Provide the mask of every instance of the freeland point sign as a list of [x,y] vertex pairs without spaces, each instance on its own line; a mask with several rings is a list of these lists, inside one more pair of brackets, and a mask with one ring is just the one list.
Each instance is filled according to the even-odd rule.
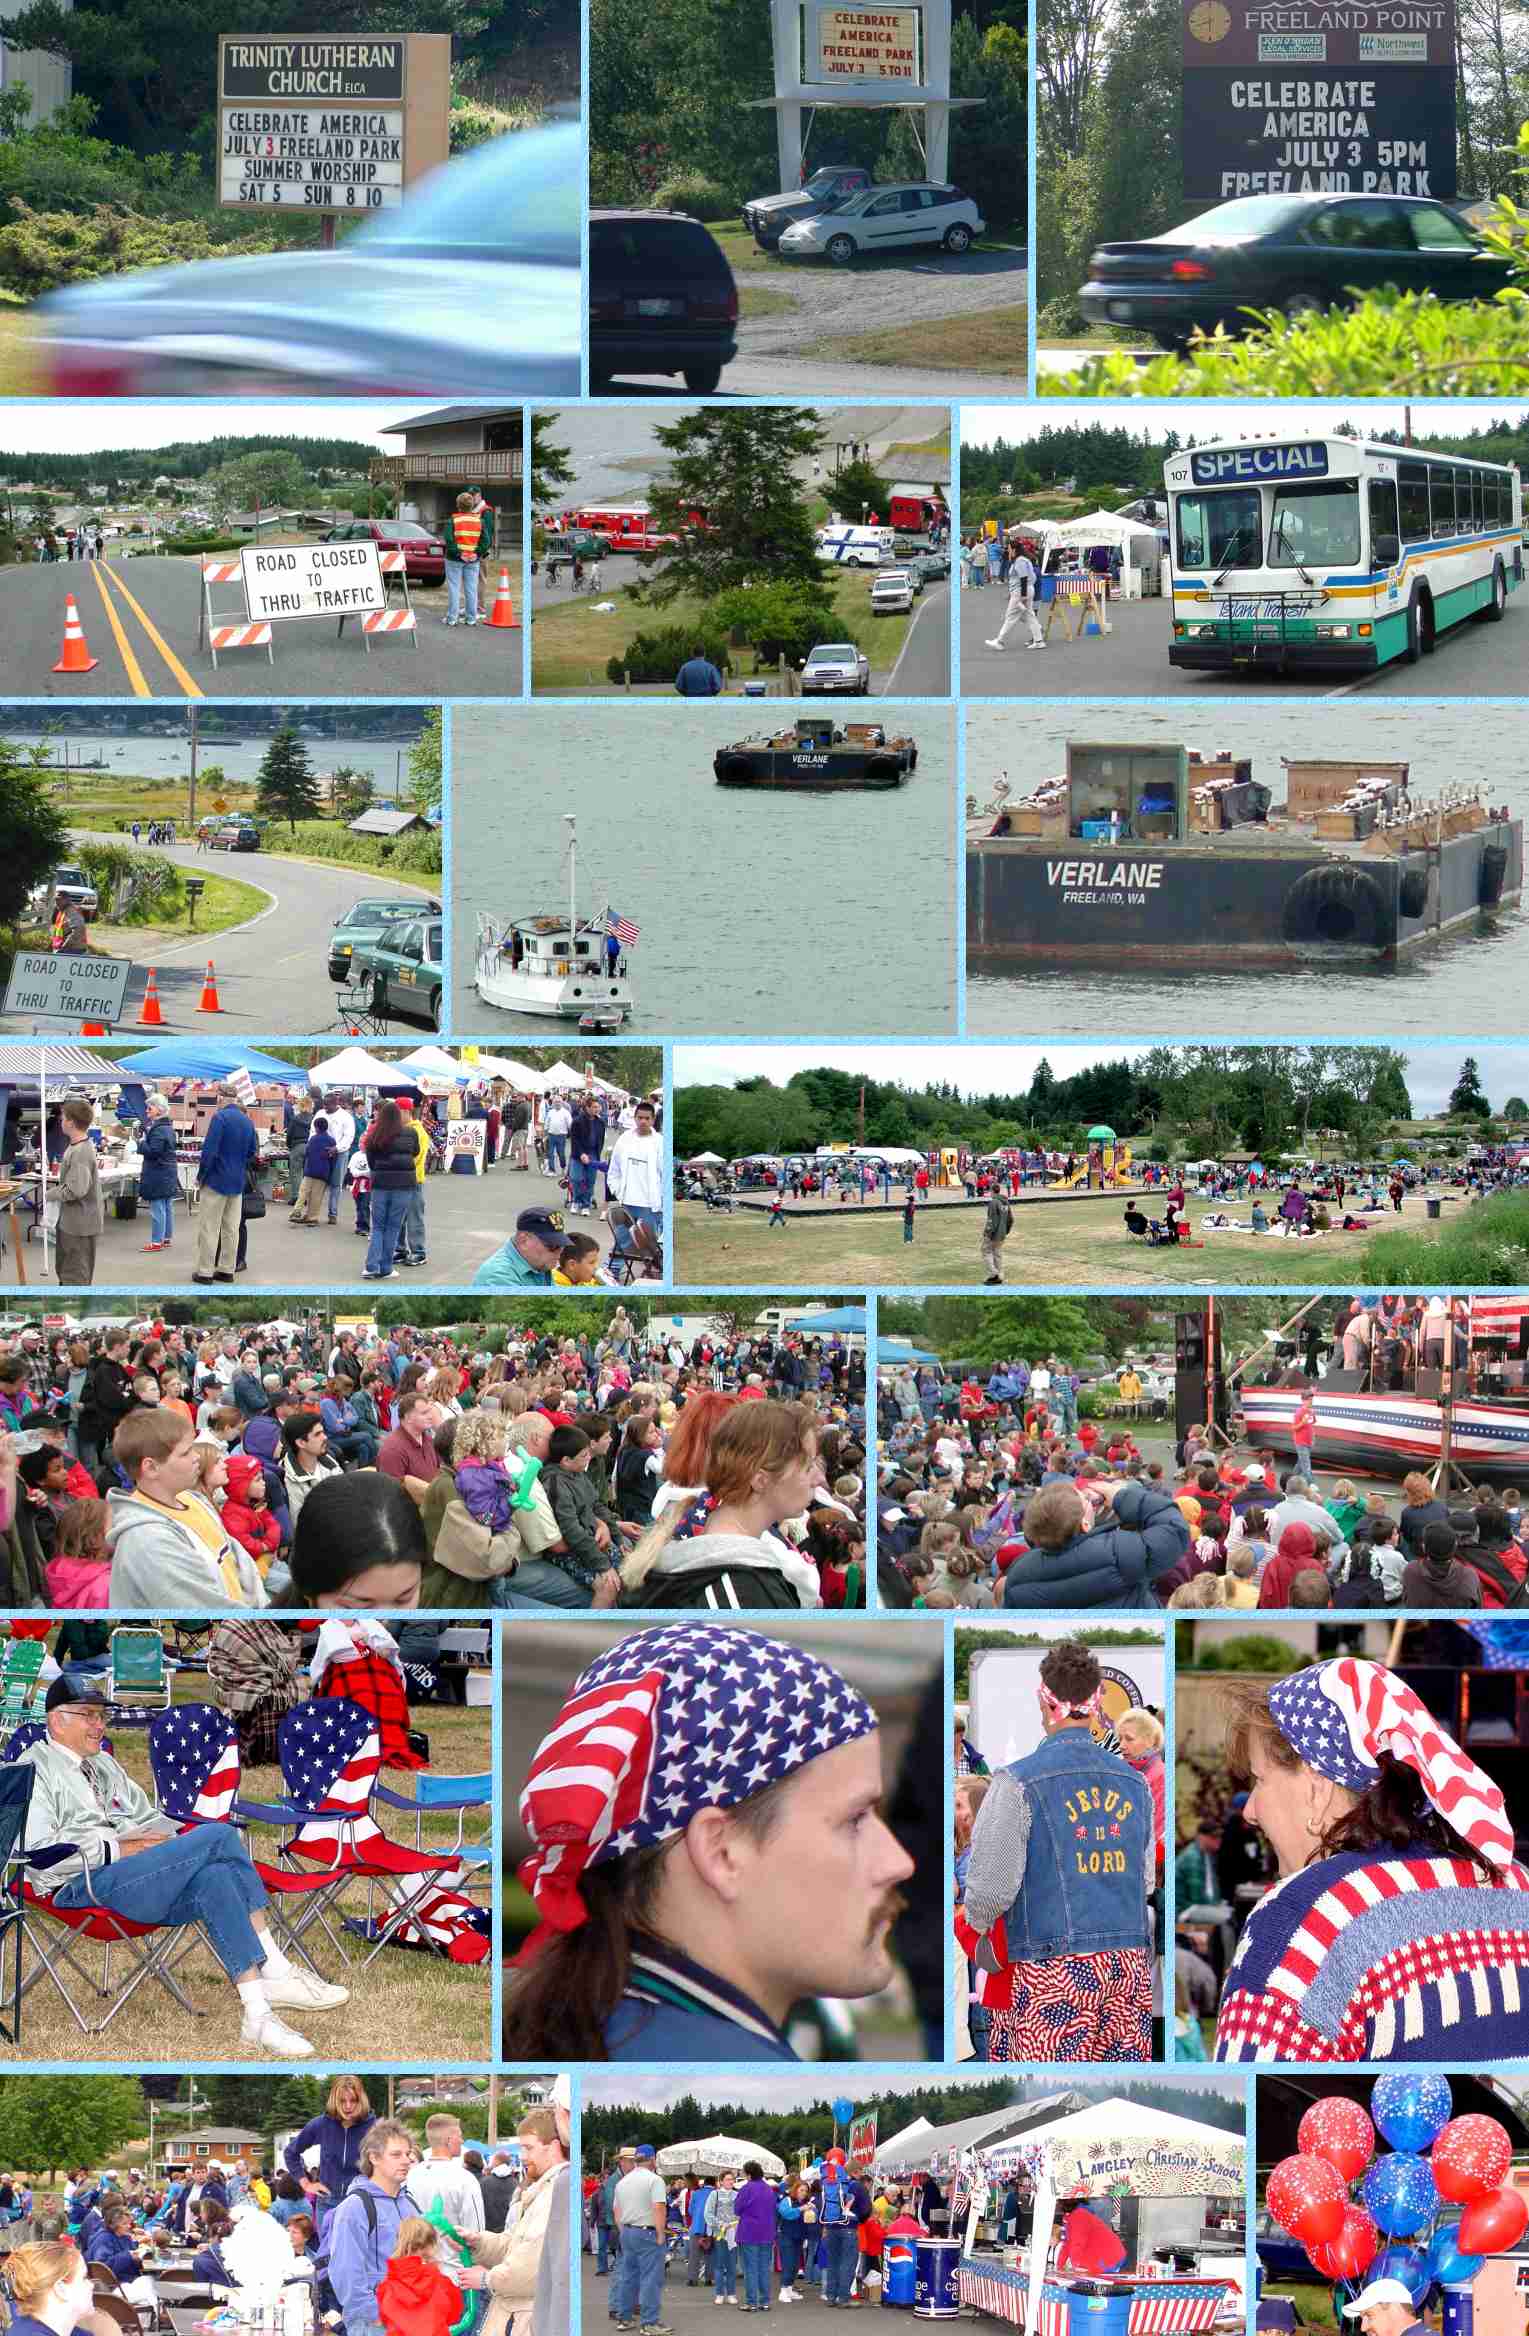
[[224,35],[219,44],[219,200],[223,207],[301,209],[329,218],[398,207],[405,186],[445,160],[448,152],[450,39],[447,35],[405,35],[383,38]]
[[1220,201],[1255,193],[1340,192],[1453,197],[1456,191],[1455,0],[1185,0],[1183,23],[1183,113],[1184,195],[1192,202]]

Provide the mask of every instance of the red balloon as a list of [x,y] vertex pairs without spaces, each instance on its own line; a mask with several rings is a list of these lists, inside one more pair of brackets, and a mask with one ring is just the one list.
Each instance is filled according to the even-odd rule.
[[1343,2211],[1342,2226],[1337,2237],[1327,2245],[1319,2244],[1309,2249],[1310,2260],[1323,2278],[1332,2281],[1348,2281],[1362,2277],[1369,2268],[1380,2248],[1380,2234],[1372,2218],[1363,2207],[1351,2205]]
[[1303,2153],[1282,2160],[1270,2174],[1266,2191],[1267,2211],[1282,2228],[1307,2247],[1331,2242],[1339,2237],[1348,2200],[1345,2184],[1336,2169],[1323,2159]]
[[1370,2164],[1376,2144],[1372,2120],[1360,2104],[1343,2096],[1326,2096],[1314,2103],[1304,2114],[1298,2127],[1298,2146],[1302,2153],[1313,2155],[1332,2165],[1346,2182],[1351,2182]]
[[1472,2114],[1453,2119],[1443,2127],[1433,2143],[1429,2161],[1440,2195],[1450,2202],[1466,2204],[1485,2199],[1503,2184],[1513,2160],[1510,2137],[1500,2122],[1484,2115]]
[[1513,2248],[1529,2226],[1529,2200],[1515,2188],[1503,2187],[1468,2204],[1461,2217],[1458,2232],[1458,2243],[1463,2253],[1484,2255]]

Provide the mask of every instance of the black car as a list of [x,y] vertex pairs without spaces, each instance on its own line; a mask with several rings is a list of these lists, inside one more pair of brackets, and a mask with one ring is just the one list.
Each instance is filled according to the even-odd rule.
[[737,353],[738,297],[730,265],[716,240],[701,223],[683,214],[649,211],[593,211],[589,227],[590,387],[595,391],[607,390],[616,374],[679,374],[690,392],[705,395],[717,390],[723,369]]
[[1507,262],[1486,249],[1466,221],[1446,204],[1425,198],[1375,195],[1293,194],[1247,196],[1219,205],[1152,239],[1105,244],[1094,251],[1078,303],[1089,324],[1145,328],[1164,349],[1181,347],[1195,327],[1249,330],[1248,309],[1277,309],[1292,317],[1340,306],[1387,286],[1453,302],[1489,300],[1511,279]]
[[785,229],[803,219],[822,213],[848,194],[860,191],[872,184],[871,172],[862,166],[826,165],[818,167],[801,187],[791,192],[756,198],[745,204],[741,214],[757,245],[766,250],[775,250]]

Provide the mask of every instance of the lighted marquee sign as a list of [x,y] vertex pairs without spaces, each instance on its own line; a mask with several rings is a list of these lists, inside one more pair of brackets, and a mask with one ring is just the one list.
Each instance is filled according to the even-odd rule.
[[879,8],[859,5],[821,5],[809,10],[809,35],[805,79],[820,83],[904,83],[917,86],[922,78],[920,7]]

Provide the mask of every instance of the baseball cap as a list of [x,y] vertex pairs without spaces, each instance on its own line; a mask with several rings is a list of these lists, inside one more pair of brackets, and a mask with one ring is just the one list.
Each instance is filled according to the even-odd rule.
[[1342,2307],[1344,2317],[1357,2318],[1370,2308],[1387,2303],[1402,2305],[1410,2309],[1414,2308],[1411,2294],[1401,2281],[1395,2278],[1385,2277],[1371,2283],[1350,2303]]
[[640,2160],[654,2160],[656,2154],[653,2145],[642,2144],[636,2146],[635,2155]]
[[111,1709],[108,1699],[97,1690],[78,1687],[62,1674],[50,1684],[44,1700],[44,1711],[50,1712],[64,1706],[87,1706],[104,1710]]
[[1253,1464],[1246,1467],[1243,1472],[1244,1480],[1248,1482],[1265,1482],[1265,1472],[1263,1467],[1257,1464]]
[[521,1211],[516,1220],[516,1233],[528,1233],[549,1246],[560,1246],[566,1233],[562,1211],[538,1207]]

